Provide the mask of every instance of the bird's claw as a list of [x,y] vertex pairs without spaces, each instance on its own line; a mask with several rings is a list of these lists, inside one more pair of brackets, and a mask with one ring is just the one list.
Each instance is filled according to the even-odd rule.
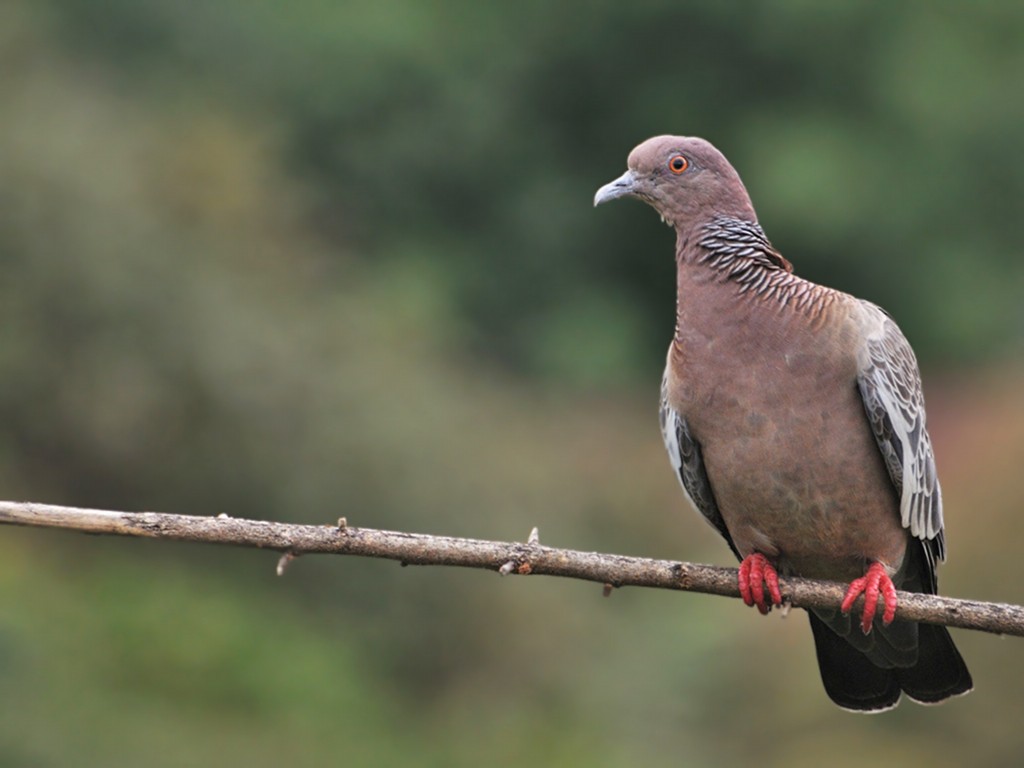
[[[771,604],[782,605],[782,600],[777,571],[762,553],[753,553],[742,560],[739,568],[738,583],[740,594],[746,606],[756,606],[761,614],[767,614],[771,608]],[[766,603],[765,586],[772,602]]]
[[896,588],[884,567],[880,562],[872,562],[864,576],[851,582],[841,605],[842,614],[849,614],[857,598],[863,593],[865,597],[864,607],[861,620],[861,628],[865,635],[870,633],[880,595],[884,601],[884,608],[882,617],[883,625],[887,626],[894,620],[897,602]]

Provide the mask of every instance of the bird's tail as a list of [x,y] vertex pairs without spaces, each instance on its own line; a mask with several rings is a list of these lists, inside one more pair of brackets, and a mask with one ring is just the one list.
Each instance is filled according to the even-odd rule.
[[936,704],[954,696],[965,694],[973,689],[973,681],[965,663],[945,626],[920,624],[918,628],[919,640],[919,654],[917,663],[913,667],[895,669],[901,687],[908,697],[922,704]]
[[869,713],[885,711],[896,706],[902,692],[915,701],[926,704],[934,704],[972,690],[973,683],[969,672],[945,627],[921,624],[917,628],[918,638],[916,660],[908,666],[879,666],[832,629],[819,616],[809,613],[822,680],[827,694],[840,707],[853,711]]

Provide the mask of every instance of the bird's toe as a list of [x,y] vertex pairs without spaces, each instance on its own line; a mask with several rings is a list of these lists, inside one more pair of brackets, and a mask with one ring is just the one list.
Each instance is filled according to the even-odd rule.
[[849,586],[841,606],[842,613],[848,614],[859,596],[864,595],[864,605],[861,621],[861,627],[864,634],[870,633],[880,597],[884,604],[882,619],[884,625],[891,624],[895,617],[897,599],[895,586],[882,564],[878,562],[873,562],[863,577],[854,580]]
[[[749,606],[756,606],[761,614],[767,614],[770,610],[772,604],[781,606],[782,600],[777,571],[762,553],[754,553],[744,558],[740,565],[738,579],[739,590],[744,603]],[[766,596],[771,600],[766,602]]]

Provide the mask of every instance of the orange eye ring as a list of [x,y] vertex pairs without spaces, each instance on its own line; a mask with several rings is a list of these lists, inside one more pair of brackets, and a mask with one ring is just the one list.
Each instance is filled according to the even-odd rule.
[[681,174],[687,170],[689,166],[689,161],[683,154],[676,154],[669,159],[668,164],[668,168],[672,173],[677,175]]

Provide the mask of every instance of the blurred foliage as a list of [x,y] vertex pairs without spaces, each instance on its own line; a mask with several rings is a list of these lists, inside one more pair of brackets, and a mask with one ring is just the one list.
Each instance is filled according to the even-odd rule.
[[[629,148],[653,133],[689,133],[711,137],[732,159],[749,185],[768,233],[802,272],[881,302],[895,313],[925,357],[952,360],[989,354],[1022,332],[1019,200],[1024,196],[1024,171],[1008,159],[1024,153],[1024,100],[1016,95],[1024,65],[1021,13],[1014,3],[942,3],[783,4],[693,3],[673,9],[664,2],[518,3],[513,11],[454,1],[437,8],[414,2],[282,4],[273,0],[196,4],[149,0],[54,3],[56,27],[75,52],[119,72],[122,84],[195,106],[195,98],[235,106],[277,137],[288,168],[312,188],[321,231],[363,259],[431,273],[465,323],[459,329],[477,352],[554,376],[606,376],[661,357],[665,315],[647,310],[651,305],[671,310],[671,236],[653,227],[647,210],[590,211],[591,191],[620,172]],[[618,332],[595,351],[582,341],[553,354],[539,338],[548,328],[583,339],[596,311]],[[989,296],[983,305],[960,294]]]
[[[727,563],[726,549],[684,505],[663,456],[652,407],[673,311],[672,238],[640,204],[591,211],[593,190],[622,171],[628,149],[655,132],[694,133],[715,140],[742,171],[769,234],[803,274],[878,301],[895,314],[930,368],[929,407],[946,494],[953,559],[942,580],[950,593],[1024,603],[1015,563],[1019,547],[1024,373],[1007,362],[1024,337],[1020,167],[1024,14],[1012,3],[811,4],[659,3],[466,4],[126,0],[8,0],[0,5],[0,472],[4,496],[73,504],[318,522],[346,515],[356,525],[519,540],[536,524],[548,544]],[[1006,765],[1020,760],[1018,642],[958,635],[980,690],[939,710],[908,706],[881,718],[856,718],[833,709],[821,691],[804,620],[760,621],[726,600],[624,591],[606,602],[589,586],[326,558],[298,560],[280,581],[267,554],[2,529],[0,544],[0,766],[368,764],[633,766],[671,759],[690,765],[862,763],[869,744],[891,763]],[[996,374],[968,373],[984,360]]]

